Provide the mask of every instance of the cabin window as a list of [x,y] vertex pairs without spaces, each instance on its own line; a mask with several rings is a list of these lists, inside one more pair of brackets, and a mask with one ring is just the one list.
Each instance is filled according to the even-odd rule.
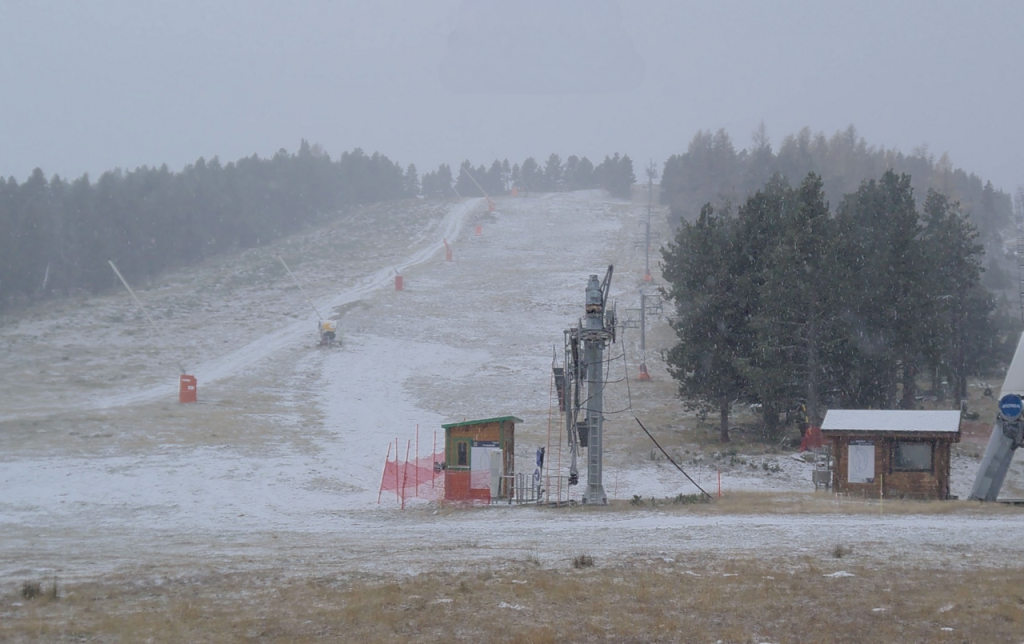
[[931,472],[933,468],[933,455],[934,447],[931,442],[895,442],[893,449],[893,471],[920,472]]
[[459,467],[469,467],[468,446],[468,442],[464,441],[458,442],[456,447],[457,459],[456,465]]

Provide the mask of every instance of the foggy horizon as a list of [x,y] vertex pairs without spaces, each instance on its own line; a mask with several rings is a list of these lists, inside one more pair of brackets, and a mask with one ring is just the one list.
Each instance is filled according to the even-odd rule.
[[12,2],[0,9],[0,80],[6,89],[0,173],[24,181],[35,167],[66,177],[165,164],[177,170],[201,157],[231,161],[255,153],[265,158],[281,148],[295,151],[301,139],[320,144],[334,157],[358,147],[424,171],[468,159],[475,163],[574,154],[598,161],[616,151],[630,155],[640,167],[683,152],[696,131],[726,129],[738,149],[749,147],[752,132],[763,120],[776,151],[783,137],[805,127],[831,134],[852,124],[870,145],[911,153],[919,145],[1011,193],[1022,183],[1024,127],[1015,109],[1022,99],[1019,78],[1024,46],[1013,30],[1024,21],[1024,4],[1006,2],[975,4],[910,2],[849,4],[793,2],[780,6],[738,2],[711,6],[664,2],[438,2],[309,3],[293,9],[266,3],[225,2],[210,6],[192,1],[150,7],[117,0],[97,6]]

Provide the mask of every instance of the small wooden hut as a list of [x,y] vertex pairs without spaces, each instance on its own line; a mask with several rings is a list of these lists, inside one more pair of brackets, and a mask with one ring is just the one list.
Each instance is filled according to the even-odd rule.
[[951,444],[960,441],[960,411],[874,410],[828,410],[821,428],[823,436],[831,441],[833,457],[833,488],[836,492],[857,495],[901,498],[950,499]]
[[487,501],[508,496],[511,489],[510,477],[514,472],[515,424],[524,421],[513,416],[500,417],[446,424],[441,426],[445,431],[445,499],[453,501]]

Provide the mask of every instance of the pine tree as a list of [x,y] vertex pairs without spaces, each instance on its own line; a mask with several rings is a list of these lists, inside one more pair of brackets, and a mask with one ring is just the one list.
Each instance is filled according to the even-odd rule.
[[[922,241],[928,258],[927,277],[927,293],[931,304],[925,332],[925,353],[933,373],[942,373],[949,379],[958,408],[967,396],[968,375],[988,365],[994,356],[991,339],[997,335],[991,321],[991,313],[994,306],[990,295],[980,288],[984,247],[977,242],[979,235],[976,228],[961,211],[958,204],[945,195],[929,190],[923,209],[924,228]],[[983,344],[970,351],[974,338],[983,338]]]
[[530,191],[543,190],[543,177],[536,161],[531,156],[523,162],[520,172],[520,180],[525,191]]
[[490,167],[483,176],[481,183],[488,194],[494,196],[501,194],[504,190],[502,163],[495,159]]
[[702,210],[696,222],[683,224],[675,237],[663,250],[663,274],[669,286],[664,293],[676,303],[677,319],[672,325],[680,341],[665,355],[669,371],[679,385],[679,395],[687,405],[703,415],[717,409],[720,421],[720,442],[730,442],[729,424],[731,403],[747,394],[746,382],[739,367],[745,342],[745,313],[741,302],[736,298],[735,281],[729,261],[733,253],[731,223],[727,213],[723,216],[716,215],[709,203]]
[[450,198],[454,196],[453,185],[453,176],[450,166],[442,163],[438,168],[436,177],[437,191],[437,196],[444,198]]
[[561,160],[558,155],[553,153],[548,157],[543,174],[545,190],[556,191],[562,189],[563,169]]
[[403,195],[408,198],[417,197],[420,193],[421,187],[416,168],[414,164],[409,164],[403,177]]
[[612,157],[608,157],[594,170],[594,174],[602,187],[614,196],[624,199],[631,198],[633,185],[636,181],[632,161],[627,155],[621,156],[616,152]]
[[729,258],[730,270],[734,280],[734,292],[746,331],[742,336],[744,344],[740,352],[740,369],[748,382],[751,401],[759,404],[766,433],[773,436],[778,430],[780,422],[780,407],[794,396],[794,384],[790,374],[779,368],[775,351],[782,339],[776,336],[779,327],[766,324],[765,313],[765,301],[775,259],[785,231],[786,213],[793,200],[793,192],[787,180],[780,176],[775,176],[761,189],[740,206],[735,226],[732,253]]
[[778,407],[791,410],[804,403],[811,425],[820,425],[822,395],[835,387],[830,377],[832,358],[844,348],[844,334],[834,313],[840,302],[842,287],[834,271],[835,235],[820,176],[808,175],[798,188],[789,192],[780,203],[779,236],[774,247],[767,249],[767,261],[760,268],[762,275],[759,305],[752,321],[764,359],[757,361],[762,370],[770,370],[775,387],[773,394]]
[[594,170],[594,164],[585,156],[580,159],[575,171],[575,179],[580,189],[589,189],[598,187],[598,183],[595,181]]
[[[295,155],[281,149],[268,160],[253,156],[222,164],[218,158],[199,159],[175,174],[164,165],[156,169],[145,166],[129,171],[117,170],[103,173],[94,184],[86,175],[70,183],[56,175],[48,181],[39,169],[21,186],[14,179],[0,180],[0,307],[8,306],[13,298],[30,298],[81,287],[96,292],[117,284],[106,263],[112,257],[126,277],[134,281],[215,254],[258,245],[318,222],[345,205],[400,198],[416,185],[415,166],[403,173],[401,166],[378,152],[368,156],[359,149],[344,153],[334,162],[321,146],[302,141]],[[442,197],[450,195],[451,171],[444,165],[428,180]]]
[[855,320],[858,380],[853,401],[859,406],[890,408],[896,403],[898,385],[902,384],[901,406],[910,409],[915,405],[917,368],[922,353],[925,321],[932,312],[922,276],[926,270],[926,259],[920,238],[922,231],[909,177],[889,170],[877,181],[872,180],[862,184],[858,191],[844,198],[838,213],[839,233],[845,242],[837,255],[846,281],[860,287],[859,296],[848,303],[847,313]]
[[563,173],[563,188],[570,191],[580,189],[581,187],[578,175],[579,158],[575,155],[570,155],[566,160]]
[[501,170],[502,192],[507,192],[511,189],[512,177],[512,170],[507,158],[502,161]]

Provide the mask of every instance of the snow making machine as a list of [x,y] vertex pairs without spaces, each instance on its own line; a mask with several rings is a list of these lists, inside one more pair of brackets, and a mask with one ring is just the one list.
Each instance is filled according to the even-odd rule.
[[1016,450],[1024,441],[1024,404],[1021,399],[1024,394],[1024,335],[1022,335],[1006,375],[1000,395],[998,405],[999,411],[973,487],[970,498],[985,501],[996,501],[1005,477],[1009,469]]
[[[301,284],[298,280],[282,257],[279,254],[275,256],[280,262],[288,274],[292,279],[304,298],[316,315],[318,319],[317,326],[318,342],[317,346],[322,347],[332,347],[336,344],[337,334],[336,327],[334,321],[322,317],[319,311],[307,295]],[[400,282],[396,281],[396,285]]]
[[336,333],[334,323],[330,320],[321,320],[318,324],[318,328],[320,336],[319,346],[324,347],[329,347],[334,345],[336,338]]

